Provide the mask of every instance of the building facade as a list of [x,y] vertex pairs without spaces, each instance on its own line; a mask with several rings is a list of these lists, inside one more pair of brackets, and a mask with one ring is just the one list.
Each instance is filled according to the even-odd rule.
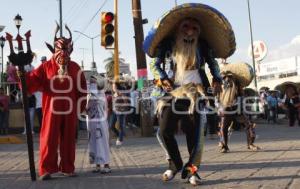
[[119,70],[120,74],[130,75],[129,76],[131,75],[130,67],[129,63],[124,63],[120,61],[119,64]]
[[[275,87],[283,83],[288,81],[298,83],[300,83],[300,56],[294,56],[296,57],[292,57],[278,60],[274,61],[257,63],[256,67],[257,75],[257,82],[258,90],[263,87],[268,87],[271,89],[275,89]],[[254,82],[253,81],[249,87],[254,88]]]

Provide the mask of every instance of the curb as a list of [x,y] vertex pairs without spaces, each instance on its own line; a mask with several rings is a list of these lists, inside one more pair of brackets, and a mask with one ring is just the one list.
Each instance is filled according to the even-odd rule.
[[13,136],[9,136],[10,135],[6,136],[0,136],[0,144],[20,144],[24,143],[24,139],[23,141],[20,137]]

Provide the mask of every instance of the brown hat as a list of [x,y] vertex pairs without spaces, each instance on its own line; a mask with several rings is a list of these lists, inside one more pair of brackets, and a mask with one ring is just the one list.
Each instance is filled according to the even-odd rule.
[[207,42],[209,46],[213,51],[214,58],[226,58],[233,54],[236,48],[235,37],[234,33],[230,24],[223,14],[214,8],[207,5],[202,4],[198,3],[187,3],[176,7],[164,14],[154,25],[149,32],[144,42],[143,47],[145,52],[151,57],[155,57],[157,54],[157,48],[162,41],[166,38],[173,35],[175,30],[177,26],[180,21],[186,18],[191,18],[196,19],[200,23],[201,27],[201,38]]
[[245,87],[249,85],[252,81],[254,77],[254,74],[253,69],[248,63],[244,62],[239,62],[235,63],[232,63],[226,64],[220,68],[221,74],[221,75],[224,74],[229,73],[237,80],[238,80],[241,86],[241,87]]

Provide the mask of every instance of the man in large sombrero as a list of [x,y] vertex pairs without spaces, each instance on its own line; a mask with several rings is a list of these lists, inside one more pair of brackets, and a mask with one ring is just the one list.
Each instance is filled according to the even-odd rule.
[[229,137],[230,133],[228,132],[232,126],[234,122],[240,123],[244,128],[246,133],[247,143],[247,148],[250,150],[256,151],[260,149],[259,147],[254,144],[256,136],[255,129],[256,124],[249,119],[248,114],[252,113],[251,110],[247,109],[251,103],[248,101],[253,100],[250,95],[247,99],[243,89],[250,84],[253,79],[254,75],[252,67],[248,64],[244,62],[225,64],[221,69],[221,74],[223,78],[222,92],[218,96],[218,105],[217,105],[220,118],[221,118],[219,124],[220,130],[219,134],[220,138],[220,152],[225,153],[229,151],[228,142]]
[[[165,14],[154,26],[150,31],[144,42],[144,49],[147,54],[155,60],[150,64],[150,68],[160,88],[160,97],[158,101],[165,100],[162,96],[167,96],[176,88],[184,87],[192,83],[199,86],[200,85],[204,87],[207,92],[210,87],[205,71],[205,63],[207,63],[213,78],[212,86],[215,92],[220,92],[222,79],[221,77],[218,64],[215,58],[226,58],[234,52],[235,48],[235,38],[230,24],[220,12],[213,8],[206,5],[194,3],[179,5]],[[167,152],[169,167],[163,174],[163,181],[171,181],[177,173],[182,170],[182,179],[188,179],[191,184],[197,184],[200,178],[197,173],[200,165],[203,148],[204,119],[205,115],[203,114],[204,100],[198,100],[196,106],[195,111],[184,114],[182,112],[188,110],[191,103],[188,99],[173,99],[168,102],[174,104],[174,106],[164,106],[159,113],[158,117],[159,123],[159,130],[158,136]],[[190,156],[188,162],[184,165],[174,136],[179,122],[186,135],[188,149]],[[168,75],[164,68],[167,62],[169,63],[173,74]]]
[[300,126],[300,112],[299,114],[300,108],[300,103],[299,94],[297,90],[297,86],[296,83],[290,82],[285,82],[278,86],[277,87],[277,88],[284,92],[285,96],[284,107],[288,109],[287,110],[289,121],[289,126],[292,127],[293,127],[297,119],[298,121],[298,126]]

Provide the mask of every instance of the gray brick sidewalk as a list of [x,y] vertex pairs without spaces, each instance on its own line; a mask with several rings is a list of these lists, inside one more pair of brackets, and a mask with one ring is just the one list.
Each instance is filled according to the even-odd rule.
[[[95,174],[90,172],[93,168],[88,162],[87,148],[87,143],[84,131],[81,131],[79,142],[78,140],[76,159],[76,172],[80,175],[75,178],[66,178],[57,174],[54,180],[31,182],[28,167],[26,144],[4,144],[0,145],[0,189],[75,189],[81,189],[85,188],[90,189],[99,188],[104,189],[108,188],[129,189],[191,188],[196,188],[187,184],[185,180],[181,180],[178,174],[174,180],[166,183],[161,181],[161,175],[166,168],[167,164],[165,160],[164,154],[154,137],[148,138],[126,138],[123,147],[116,148],[113,139],[111,149],[111,164],[113,171],[110,175]],[[205,149],[202,166],[200,169],[200,174],[202,178],[202,184],[198,188],[263,188],[282,189],[280,188],[295,189],[300,188],[300,127],[288,127],[284,124],[278,125],[268,125],[260,123],[257,128],[257,133],[259,136],[256,143],[264,149],[258,152],[251,152],[246,149],[246,140],[244,132],[234,132],[230,141],[230,153],[222,154],[218,152],[217,140],[206,140]],[[184,136],[178,136],[183,159],[187,159],[187,151]],[[35,136],[35,155],[36,167],[38,167],[38,140]]]

